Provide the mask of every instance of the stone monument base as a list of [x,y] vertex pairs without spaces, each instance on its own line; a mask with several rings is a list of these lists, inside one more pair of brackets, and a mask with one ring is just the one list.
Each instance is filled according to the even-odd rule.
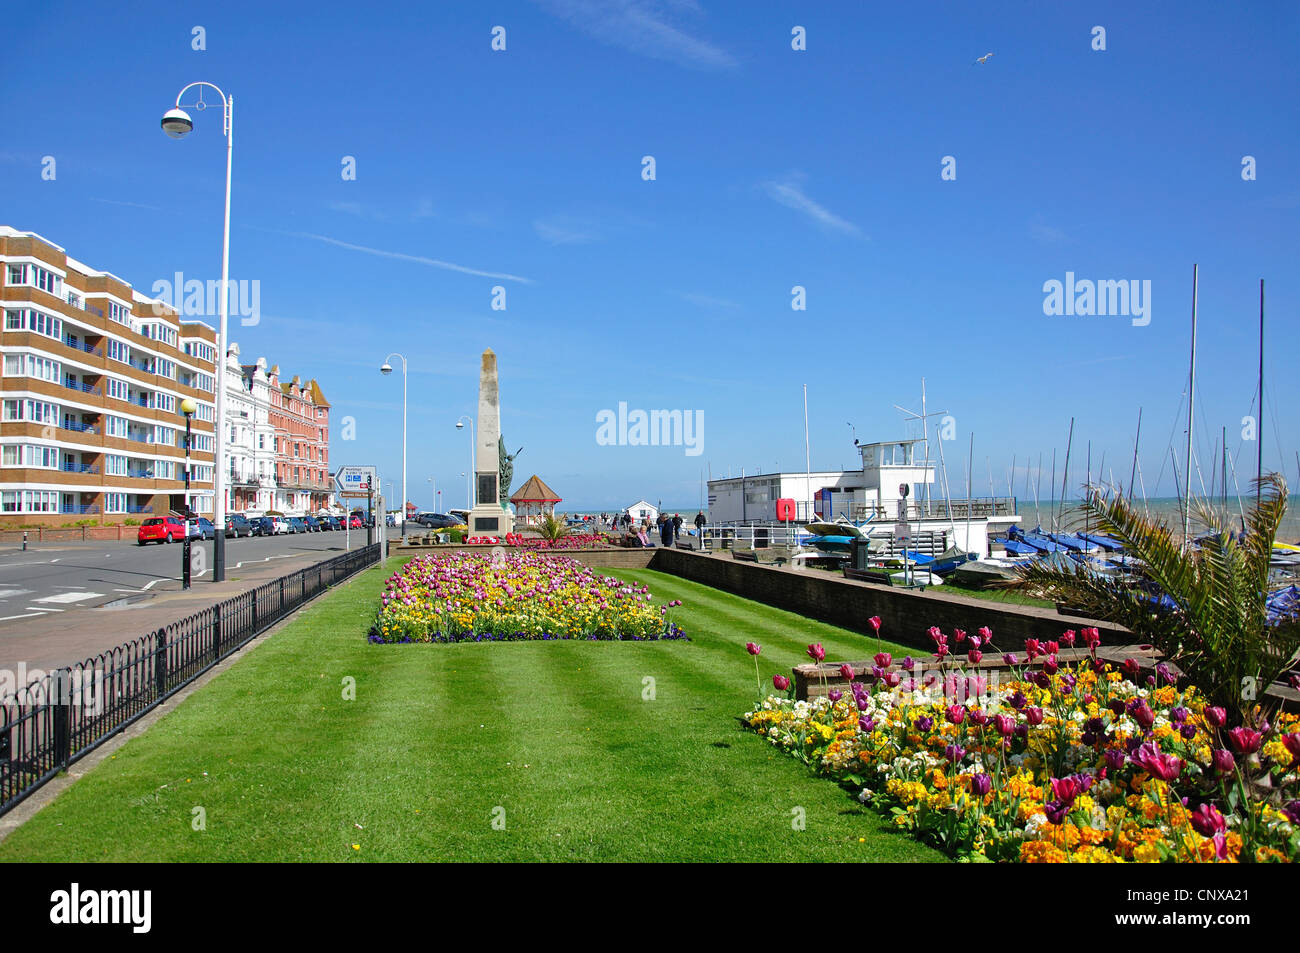
[[476,505],[471,511],[468,518],[467,536],[490,536],[503,537],[507,533],[513,532],[513,513],[496,505]]

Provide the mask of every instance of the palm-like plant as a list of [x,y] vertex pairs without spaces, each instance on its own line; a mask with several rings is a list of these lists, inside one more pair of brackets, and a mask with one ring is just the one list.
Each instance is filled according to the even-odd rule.
[[1240,722],[1252,721],[1255,705],[1266,706],[1264,690],[1292,665],[1300,648],[1300,615],[1267,624],[1269,562],[1276,533],[1286,511],[1287,486],[1276,472],[1258,479],[1259,500],[1245,516],[1246,533],[1232,536],[1219,516],[1202,504],[1197,507],[1197,519],[1211,530],[1195,547],[1180,547],[1166,523],[1143,516],[1121,495],[1111,496],[1092,486],[1079,509],[1142,563],[1151,588],[1147,591],[1079,565],[1072,568],[1036,562],[1020,569],[1008,586],[1069,603],[1095,618],[1125,626],[1143,642],[1150,642],[1215,704],[1227,708]]
[[544,514],[536,527],[542,538],[550,542],[555,542],[569,535],[570,530],[562,518],[552,512]]

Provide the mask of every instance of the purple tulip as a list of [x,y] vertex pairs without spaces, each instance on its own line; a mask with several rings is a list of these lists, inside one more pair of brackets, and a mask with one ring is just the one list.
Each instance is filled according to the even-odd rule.
[[1011,736],[1014,732],[1016,727],[1016,720],[1012,717],[1007,715],[999,714],[994,716],[993,720],[996,729],[1003,738]]
[[1059,663],[1055,655],[1048,655],[1043,662],[1043,671],[1050,675],[1055,674],[1059,669]]
[[1106,750],[1104,756],[1107,767],[1112,771],[1118,771],[1125,764],[1125,753],[1119,750],[1111,748]]
[[1058,825],[1062,824],[1070,808],[1070,804],[1057,801],[1048,803],[1044,805],[1044,811],[1048,821],[1054,825]]
[[934,720],[928,716],[922,716],[917,719],[916,724],[917,729],[922,733],[928,733],[933,728]]
[[991,789],[992,785],[992,780],[989,775],[981,773],[971,777],[971,792],[980,797],[987,795]]
[[828,693],[828,698],[832,703],[836,703],[843,697],[841,692],[832,688]]
[[863,733],[868,734],[874,730],[875,725],[874,720],[870,717],[865,715],[859,716],[859,728]]
[[1233,729],[1227,733],[1232,747],[1237,754],[1245,756],[1251,755],[1258,751],[1262,744],[1262,734],[1243,725]]
[[915,664],[915,662],[910,655],[902,660],[901,664],[903,669],[909,673],[913,671]]
[[1030,726],[1036,726],[1042,723],[1044,719],[1044,714],[1043,709],[1036,707],[1030,707],[1025,710],[1026,720]]
[[1132,756],[1132,760],[1150,775],[1167,783],[1173,781],[1180,775],[1184,765],[1183,761],[1175,756],[1162,753],[1153,741],[1139,746]]
[[989,716],[983,709],[975,708],[970,710],[969,715],[972,722],[979,727],[983,727],[987,725],[989,721]]
[[1014,709],[1018,711],[1024,708],[1027,703],[1027,697],[1019,690],[1015,690],[1007,699],[1008,704]]
[[1282,809],[1292,824],[1300,827],[1300,800],[1292,800]]
[[1205,837],[1210,837],[1226,832],[1226,822],[1222,814],[1213,806],[1207,803],[1203,803],[1189,815],[1190,824],[1198,833]]
[[1168,683],[1173,683],[1175,680],[1169,667],[1166,662],[1161,662],[1156,665],[1155,670],[1158,677]]
[[954,744],[950,744],[945,747],[945,758],[952,764],[957,764],[964,758],[966,751],[961,745]]
[[1156,716],[1144,698],[1139,700],[1130,706],[1129,714],[1144,730],[1148,730],[1153,726]]
[[1009,666],[1015,666],[1019,664],[1018,657],[1013,653],[1005,653],[1003,656],[1003,662]]

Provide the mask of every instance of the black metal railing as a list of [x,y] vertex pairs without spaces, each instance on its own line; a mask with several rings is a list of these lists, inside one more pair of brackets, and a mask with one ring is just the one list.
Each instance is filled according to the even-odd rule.
[[333,585],[378,562],[383,543],[376,543],[285,575],[79,663],[57,669],[0,698],[0,816],[52,778],[121,731],[280,620]]

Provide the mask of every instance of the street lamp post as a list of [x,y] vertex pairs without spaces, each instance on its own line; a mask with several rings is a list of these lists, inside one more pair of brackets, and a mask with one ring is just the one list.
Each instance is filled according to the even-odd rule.
[[476,466],[475,461],[475,450],[474,419],[466,415],[461,415],[456,424],[456,429],[463,429],[467,420],[469,424],[471,437],[470,444],[470,466],[467,475],[467,494],[468,506],[472,511],[476,505],[475,493],[473,484]]
[[192,510],[190,496],[191,460],[190,456],[191,440],[191,419],[197,408],[197,404],[192,398],[184,398],[180,404],[180,409],[185,418],[186,424],[185,440],[184,444],[185,456],[184,482],[185,486],[185,531],[182,549],[182,589],[191,589],[191,559],[190,514]]
[[226,506],[222,455],[224,450],[226,350],[228,344],[229,260],[231,180],[233,137],[233,99],[212,83],[196,82],[183,87],[177,95],[174,107],[166,112],[161,121],[162,130],[172,138],[181,139],[193,129],[190,115],[181,108],[181,98],[192,88],[199,87],[198,99],[194,107],[201,111],[208,107],[203,98],[202,87],[209,87],[221,97],[223,112],[223,132],[227,140],[226,159],[226,180],[223,235],[220,324],[217,342],[213,477],[214,526],[221,528],[214,533],[213,582],[222,582],[225,578],[225,547],[224,526]]
[[380,369],[381,373],[386,376],[392,373],[393,367],[387,362],[396,356],[402,360],[403,380],[403,413],[402,436],[402,470],[403,498],[401,502],[401,533],[405,538],[406,502],[409,497],[408,492],[407,473],[407,360],[402,354],[394,353],[388,356]]
[[431,486],[431,492],[435,501],[434,512],[441,512],[440,508],[437,501],[438,499],[438,492],[436,486],[436,480],[434,476],[430,476],[427,481]]

